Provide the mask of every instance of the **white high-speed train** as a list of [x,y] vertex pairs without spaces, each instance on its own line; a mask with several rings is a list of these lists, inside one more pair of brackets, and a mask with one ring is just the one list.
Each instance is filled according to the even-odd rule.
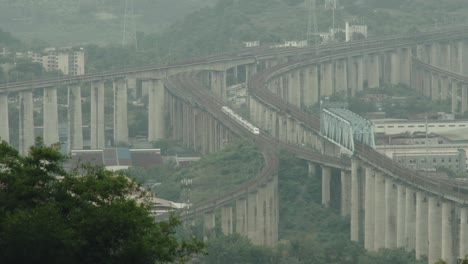
[[222,109],[223,112],[238,123],[242,125],[243,127],[247,129],[252,133],[256,135],[260,134],[260,130],[252,124],[240,116],[236,114],[233,110],[226,106],[223,106]]

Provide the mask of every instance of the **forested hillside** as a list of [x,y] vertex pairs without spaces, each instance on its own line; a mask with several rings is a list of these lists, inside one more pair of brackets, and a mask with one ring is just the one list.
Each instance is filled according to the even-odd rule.
[[[122,39],[125,5],[125,0],[13,0],[0,0],[0,24],[3,29],[15,33],[18,37],[30,41],[35,39],[42,40],[54,45],[65,45],[79,43],[97,43],[101,44],[120,43]],[[215,0],[133,0],[136,26],[137,31],[150,33],[162,31],[177,20],[202,7],[210,4]]]

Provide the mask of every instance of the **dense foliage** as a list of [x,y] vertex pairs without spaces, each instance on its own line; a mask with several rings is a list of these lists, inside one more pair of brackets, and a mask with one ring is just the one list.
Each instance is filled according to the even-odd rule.
[[133,182],[121,175],[115,174],[101,168],[83,167],[79,176],[77,171],[69,173],[63,170],[62,163],[65,158],[57,151],[57,147],[46,147],[39,141],[36,146],[30,148],[29,156],[20,156],[17,151],[4,142],[0,143],[0,220],[0,263],[39,263],[43,261],[50,263],[162,263],[186,259],[203,249],[203,245],[197,238],[181,241],[176,238],[175,229],[180,221],[173,217],[167,222],[155,222],[148,205],[144,204],[145,193]]

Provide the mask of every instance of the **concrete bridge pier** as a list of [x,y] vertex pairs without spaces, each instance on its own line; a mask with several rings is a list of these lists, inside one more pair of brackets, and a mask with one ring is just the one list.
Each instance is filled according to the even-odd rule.
[[368,60],[367,64],[368,64],[367,68],[368,76],[368,87],[371,88],[379,88],[380,86],[380,56],[377,52],[373,54],[368,54]]
[[300,82],[300,76],[299,71],[295,70],[294,70],[289,73],[289,77],[288,94],[288,102],[298,107],[302,106],[301,105],[301,98],[300,89],[301,91]]
[[[143,87],[147,87],[148,93],[148,141],[156,141],[164,138],[165,131],[164,118],[164,86],[162,80],[154,79],[149,80],[145,80],[141,83]],[[184,121],[189,121],[190,119],[188,118]],[[190,131],[188,128],[186,131]]]
[[463,114],[468,110],[468,84],[464,83],[462,83],[461,86],[461,109],[460,114],[464,115]]
[[241,198],[236,201],[236,233],[237,233],[243,236],[247,236],[247,201],[245,198]]
[[309,67],[305,68],[304,77],[305,75],[304,97],[303,95],[304,106],[307,108],[311,106],[312,106],[319,101],[319,78],[318,69],[317,65],[310,65]]
[[347,60],[345,59],[340,59],[335,62],[335,75],[334,73],[335,79],[335,92],[339,92],[344,93],[346,96],[348,92],[347,64]]
[[329,62],[323,62],[319,65],[321,66],[320,73],[320,80],[321,78],[320,87],[320,96],[329,96],[333,94],[334,93],[333,78],[333,64]]
[[458,113],[458,83],[456,80],[452,79],[451,86],[451,98],[452,96],[451,101],[452,99],[451,107],[452,113]]
[[359,215],[360,207],[360,197],[359,193],[360,188],[359,186],[360,184],[358,172],[360,164],[359,160],[353,157],[351,160],[351,240],[354,241],[359,242],[359,235],[360,219]]
[[439,75],[435,74],[431,74],[431,82],[430,80],[431,92],[432,90],[431,95],[432,101],[439,101],[441,98],[441,93],[439,89]]
[[227,98],[226,79],[226,71],[222,70],[224,71],[211,71],[210,86],[213,93],[224,102],[227,102]]
[[446,101],[448,99],[449,83],[449,79],[447,77],[443,76],[440,81],[441,83],[441,100]]
[[436,197],[429,197],[428,204],[428,263],[434,263],[441,258],[441,252],[442,254],[441,246],[442,234],[441,230],[442,224],[441,210],[440,205]]
[[385,179],[382,172],[375,171],[374,194],[374,245],[373,250],[377,251],[380,249],[385,247],[386,235],[386,211],[385,188]]
[[258,243],[257,230],[257,225],[258,227],[257,221],[259,210],[259,208],[257,208],[258,202],[258,193],[257,191],[253,191],[248,194],[248,198],[247,203],[248,210],[247,215],[248,215],[247,220],[247,235],[250,240],[255,244],[260,244]]
[[231,206],[225,206],[221,208],[221,226],[223,234],[228,235],[232,234],[233,232],[233,220],[232,222],[233,216],[233,211]]
[[245,65],[245,71],[246,81],[248,81],[251,77],[257,73],[257,64],[255,63],[251,64],[249,64]]
[[0,140],[7,141],[5,142],[9,143],[9,121],[8,100],[8,94],[6,93],[1,93],[0,96],[0,125],[1,123],[0,127]]
[[326,166],[321,166],[322,174],[322,205],[327,208],[330,206],[330,190],[331,172],[331,168]]
[[128,128],[127,105],[128,101],[127,96],[128,98],[127,91],[127,84],[124,78],[115,79],[113,83],[114,97],[114,146],[120,144],[128,144]]
[[405,247],[407,251],[411,251],[415,250],[415,246],[416,240],[415,236],[416,222],[416,195],[415,191],[409,188],[406,188],[405,199]]
[[441,62],[440,49],[441,51],[440,44],[438,43],[432,43],[431,47],[430,60],[429,64],[433,65],[434,66],[441,66]]
[[389,249],[396,248],[397,216],[397,206],[396,202],[397,198],[397,190],[393,180],[388,177],[385,180],[385,219],[386,217],[385,223],[386,227],[385,228],[385,247]]
[[400,83],[406,84],[406,85],[410,86],[412,70],[411,63],[412,65],[412,52],[411,48],[403,48],[401,49],[400,50]]
[[365,216],[364,223],[364,245],[366,249],[370,251],[374,250],[374,238],[375,234],[374,233],[375,229],[374,222],[375,217],[374,212],[375,177],[373,168],[367,165],[365,168],[365,213],[364,218]]
[[416,229],[415,239],[416,237],[415,245],[416,259],[421,260],[423,255],[428,255],[428,204],[427,199],[425,194],[420,191],[417,191],[416,196],[416,226],[415,231]]
[[34,133],[33,106],[34,108],[33,101],[33,95],[31,90],[27,91],[23,91],[19,93],[19,100],[20,104],[19,111],[19,147],[21,155],[27,155],[30,146],[34,145],[35,136]]
[[454,257],[453,259],[454,254],[453,245],[453,238],[452,234],[454,221],[455,220],[452,214],[452,204],[448,202],[443,202],[442,205],[442,228],[441,237],[442,235],[441,244],[442,250],[441,254],[441,258],[448,263],[454,263]]
[[397,220],[396,224],[397,228],[396,237],[396,247],[399,248],[404,248],[406,247],[405,238],[406,218],[405,213],[406,215],[405,205],[406,207],[406,187],[398,183],[397,188]]
[[401,51],[398,50],[394,51],[389,54],[390,58],[391,69],[389,70],[391,71],[390,82],[393,85],[397,85],[401,82],[400,79],[401,64],[400,59],[400,52]]
[[466,207],[461,207],[460,210],[460,223],[459,244],[459,252],[458,256],[461,258],[465,257],[465,255],[468,255],[468,208]]
[[91,83],[91,108],[90,127],[91,149],[102,149],[106,146],[105,139],[105,94],[104,81],[99,81]]
[[46,145],[50,145],[59,142],[58,127],[58,115],[57,94],[57,90],[55,87],[43,88],[43,132],[44,142]]
[[345,217],[350,215],[351,197],[350,191],[351,187],[351,177],[350,173],[343,170],[341,172],[341,211],[341,216]]
[[69,123],[68,130],[68,151],[75,150],[79,150],[83,149],[83,144],[82,121],[82,112],[81,91],[81,87],[78,85],[70,85],[68,88],[69,103],[68,110],[68,119]]
[[204,240],[206,241],[208,238],[212,236],[216,225],[215,220],[215,213],[213,212],[208,212],[203,215],[204,234]]

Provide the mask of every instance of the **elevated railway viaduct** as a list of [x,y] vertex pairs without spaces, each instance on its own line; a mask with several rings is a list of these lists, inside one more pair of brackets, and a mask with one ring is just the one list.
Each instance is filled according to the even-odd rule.
[[[43,93],[44,133],[45,144],[58,142],[58,114],[57,89],[68,89],[68,143],[70,149],[83,149],[83,115],[81,90],[90,85],[90,132],[91,148],[101,148],[105,146],[104,90],[107,83],[113,83],[113,143],[128,143],[127,104],[128,89],[135,89],[135,80],[139,80],[147,88],[149,97],[148,140],[152,141],[165,137],[165,115],[169,116],[172,136],[206,154],[219,150],[234,137],[254,136],[221,113],[221,107],[226,101],[226,76],[229,69],[245,70],[248,81],[250,117],[253,122],[262,128],[262,133],[254,138],[264,153],[265,167],[259,175],[232,192],[193,207],[182,217],[189,219],[203,214],[206,230],[214,228],[215,212],[220,208],[223,233],[237,232],[250,237],[255,244],[275,245],[278,238],[277,160],[273,146],[278,144],[300,157],[309,161],[311,170],[319,165],[323,180],[322,203],[327,206],[330,200],[330,180],[332,168],[341,170],[341,199],[342,215],[351,215],[351,240],[362,242],[368,250],[402,247],[415,251],[418,258],[428,255],[430,263],[439,257],[453,263],[454,258],[468,254],[468,208],[468,188],[464,182],[437,179],[403,168],[366,146],[358,144],[351,159],[341,158],[340,148],[324,139],[320,134],[320,121],[318,116],[307,114],[301,110],[317,103],[320,97],[341,93],[352,95],[362,90],[376,88],[384,84],[405,84],[413,86],[435,100],[449,96],[457,106],[452,107],[454,112],[465,112],[467,103],[466,78],[468,71],[468,46],[465,40],[468,35],[468,27],[458,27],[419,34],[414,36],[402,36],[374,39],[348,44],[340,44],[304,49],[282,50],[260,49],[215,56],[167,66],[149,67],[33,81],[0,86],[0,138],[9,141],[8,101],[17,97],[19,112],[19,148],[23,154],[34,141],[33,101],[36,89]],[[450,94],[447,87],[444,80],[450,80]]]

